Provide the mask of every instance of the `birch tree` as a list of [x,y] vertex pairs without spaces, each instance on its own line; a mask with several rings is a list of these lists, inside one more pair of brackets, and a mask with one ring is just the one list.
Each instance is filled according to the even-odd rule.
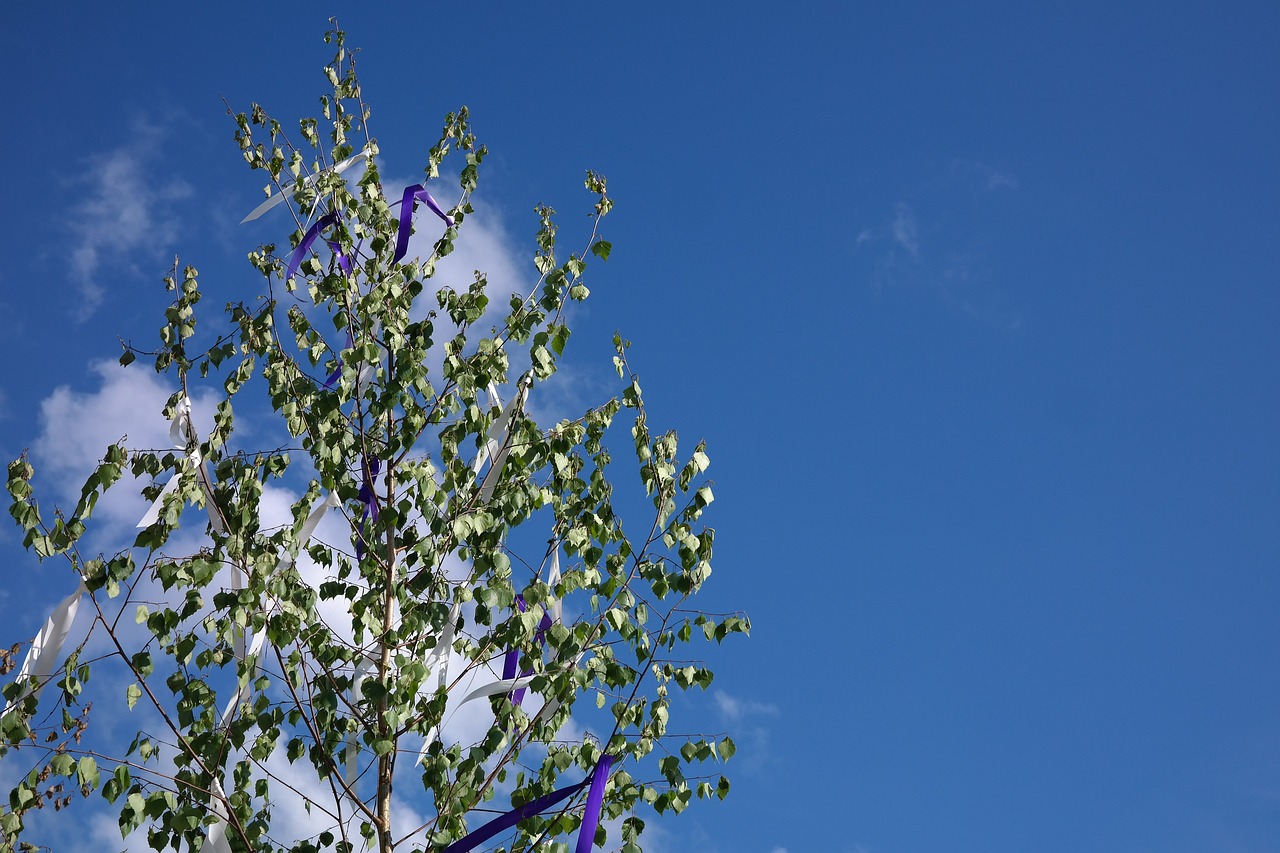
[[[250,217],[276,217],[289,244],[254,249],[239,300],[209,321],[196,269],[175,267],[159,347],[127,346],[120,361],[132,369],[152,368],[170,383],[171,448],[106,447],[74,507],[47,510],[37,502],[34,467],[24,456],[8,466],[9,509],[49,585],[68,591],[38,635],[6,650],[1,762],[21,775],[0,815],[0,843],[11,850],[40,848],[38,811],[67,817],[105,799],[126,835],[141,827],[153,848],[200,851],[504,850],[639,849],[646,819],[729,791],[721,766],[735,747],[722,732],[687,734],[673,726],[673,697],[713,679],[699,652],[748,627],[745,616],[698,612],[691,600],[711,573],[713,532],[701,519],[712,498],[703,443],[681,451],[675,433],[653,430],[624,339],[614,337],[618,394],[557,423],[536,424],[531,405],[567,350],[571,306],[589,297],[584,274],[611,254],[600,225],[613,206],[603,175],[586,173],[591,225],[566,254],[550,207],[537,210],[536,287],[529,293],[493,294],[482,271],[460,286],[433,275],[466,228],[486,149],[475,138],[466,107],[446,116],[419,185],[389,187],[380,176],[377,141],[344,34],[334,27],[321,112],[287,131],[258,104],[236,117],[235,139],[249,168],[267,179],[267,197]],[[110,548],[94,535],[94,509],[109,491],[132,485],[151,503],[132,540]],[[246,446],[235,426],[244,411],[277,419],[280,446]],[[295,487],[290,520],[274,526],[263,521],[263,495],[274,484]],[[104,705],[118,706],[137,731],[123,738],[94,724]],[[492,721],[479,738],[457,741],[452,723],[475,713]],[[206,429],[190,401],[210,388],[220,397]],[[425,258],[408,252],[412,232],[438,236]],[[291,808],[304,810],[306,832],[286,834],[284,817]],[[340,518],[341,537],[316,534]]]

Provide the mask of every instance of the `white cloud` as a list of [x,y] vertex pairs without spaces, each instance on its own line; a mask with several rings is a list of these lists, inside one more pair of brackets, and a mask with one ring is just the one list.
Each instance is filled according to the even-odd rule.
[[[464,290],[474,281],[474,272],[478,270],[486,274],[492,311],[506,313],[509,296],[513,293],[527,295],[536,281],[536,271],[532,263],[532,247],[528,253],[528,259],[524,258],[510,234],[499,211],[478,198],[472,198],[474,212],[465,219],[450,254],[436,264],[435,282]],[[429,254],[443,224],[428,211],[422,210],[417,221],[418,231],[410,243],[410,253]],[[439,199],[443,207],[450,203]]]
[[913,257],[918,256],[920,248],[917,224],[913,213],[910,207],[900,201],[895,207],[893,219],[890,226],[890,230],[893,240]]
[[[861,229],[853,241],[852,251],[866,254],[871,268],[870,283],[878,292],[887,286],[927,293],[950,309],[987,323],[1013,331],[1021,326],[1021,315],[1004,304],[1004,291],[994,279],[991,264],[990,236],[983,230],[983,220],[974,209],[974,194],[1017,185],[1013,178],[977,164],[966,164],[962,173],[958,164],[951,181],[914,206],[899,200],[878,227]],[[967,211],[962,216],[955,209]]]
[[733,760],[753,770],[758,770],[770,761],[770,746],[775,719],[782,715],[779,707],[771,703],[737,697],[718,689],[713,692],[714,700],[728,732],[739,748],[738,756]]
[[93,315],[107,294],[103,279],[107,273],[137,273],[137,264],[130,257],[160,262],[168,245],[175,239],[179,222],[172,203],[193,194],[190,185],[179,179],[157,180],[149,174],[160,147],[161,133],[157,129],[143,125],[134,127],[130,143],[91,159],[87,169],[75,179],[72,190],[79,199],[70,209],[67,232],[71,242],[67,260],[70,275],[78,290],[78,298],[73,301],[72,316],[80,322]]
[[960,174],[973,176],[977,181],[979,188],[986,191],[994,191],[1004,189],[1014,190],[1018,188],[1018,183],[1015,177],[1009,173],[977,161],[959,159],[954,162],[954,170]]
[[[137,367],[123,368],[113,361],[101,360],[89,365],[101,384],[96,391],[75,391],[68,385],[58,386],[40,405],[40,432],[32,447],[36,476],[52,487],[58,500],[65,504],[75,502],[85,479],[101,459],[107,446],[127,436],[129,448],[156,450],[170,448],[169,423],[162,415],[164,404],[175,388],[154,374]],[[121,524],[131,529],[147,507],[139,492],[141,484],[126,476],[97,506],[95,518],[112,526],[112,532],[119,532]],[[198,429],[206,429],[216,404],[212,392],[195,395],[193,410]]]
[[738,720],[750,716],[777,716],[780,712],[779,708],[775,705],[748,699],[739,699],[730,695],[722,690],[716,689],[713,694],[714,699],[719,710],[728,720]]

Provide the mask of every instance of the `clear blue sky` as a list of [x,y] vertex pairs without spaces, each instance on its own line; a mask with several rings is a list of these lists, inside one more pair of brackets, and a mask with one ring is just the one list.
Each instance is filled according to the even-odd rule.
[[[709,443],[718,559],[706,606],[750,612],[753,638],[723,647],[708,720],[739,735],[730,799],[661,822],[667,849],[875,853],[989,851],[1272,851],[1280,849],[1280,4],[1272,2],[631,4],[422,3],[340,14],[360,60],[387,171],[416,176],[444,112],[465,102],[491,155],[479,195],[518,247],[531,248],[538,201],[578,215],[584,169],[604,171],[619,205],[605,228],[615,253],[588,278],[594,294],[570,345],[580,374],[608,376],[608,337],[618,328],[628,338],[656,420]],[[200,267],[218,302],[258,286],[243,254],[270,233],[234,225],[260,199],[260,182],[240,162],[219,94],[239,110],[258,99],[283,121],[314,110],[329,49],[320,42],[330,10],[312,3],[123,6],[20,3],[0,30],[8,74],[0,309],[6,318],[0,447],[6,459],[41,440],[41,405],[55,393],[97,395],[106,381],[89,364],[118,353],[115,336],[152,341],[164,300],[157,284],[175,252]],[[9,582],[0,612],[26,635],[64,590],[36,572],[5,533]]]

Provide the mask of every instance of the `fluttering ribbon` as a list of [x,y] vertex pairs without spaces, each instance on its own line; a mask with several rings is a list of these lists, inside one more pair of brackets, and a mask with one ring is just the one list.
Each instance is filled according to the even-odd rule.
[[[253,678],[251,673],[243,685],[237,683],[237,690],[227,703],[219,720],[219,728],[224,728],[229,723],[234,712],[244,697]],[[266,633],[265,629],[256,633],[253,640],[237,660],[242,663],[250,657],[257,658],[261,653],[265,645]]]
[[[188,450],[188,464],[195,473],[205,494],[206,508],[212,529],[225,535],[226,529],[213,497],[213,487],[207,464],[201,455],[199,442],[192,423],[192,407],[189,398],[184,395],[177,405],[170,425],[170,437],[175,447]],[[158,520],[167,497],[178,488],[180,481],[180,472],[175,472],[147,511],[137,524],[137,528],[148,528]]]
[[[217,819],[210,827],[205,840],[200,849],[200,853],[233,853],[226,835],[228,816],[223,804],[225,796],[218,780],[213,778],[210,802],[210,810]],[[227,703],[219,720],[219,728],[225,728],[248,690],[249,683],[253,680],[251,676],[241,685],[238,680],[236,692]],[[247,651],[242,650],[237,658],[242,664],[247,656],[257,658],[264,646],[266,633],[265,628],[256,633]]]
[[[322,501],[317,502],[300,529],[297,539],[300,552],[304,549],[324,516],[331,509],[339,508],[342,504],[340,499],[335,491],[330,491]],[[290,554],[286,553],[281,556],[279,566],[284,568],[294,563],[294,559]]]
[[[517,672],[520,653],[518,649],[512,649],[506,653],[504,661],[503,679],[521,680],[534,674],[530,668],[520,672],[517,679]],[[540,651],[545,644],[545,633],[553,624],[550,614],[544,611],[535,636],[535,644]],[[521,705],[526,687],[521,686],[512,690],[511,701],[517,706]],[[527,605],[522,595],[516,595],[516,603],[521,614],[527,611]]]
[[[504,667],[502,675],[503,679],[515,678],[518,667],[519,649],[511,649],[506,654],[504,660]],[[518,611],[521,613],[527,612],[527,605],[522,594],[515,595],[515,601]]]
[[602,811],[604,791],[611,765],[615,759],[610,755],[602,754],[593,773],[577,842],[575,853],[589,853],[594,843],[595,834]]
[[[561,571],[558,544],[552,554],[552,563],[548,574],[547,585],[552,591],[554,596],[554,589],[561,579]],[[550,718],[560,707],[562,703],[559,698],[552,696],[547,698],[543,705],[534,716],[534,720]],[[559,597],[553,597],[550,603],[549,610],[552,624],[561,623],[563,618],[562,601]],[[559,661],[560,650],[553,647],[551,651],[550,664]],[[570,665],[575,668],[586,652],[584,650],[579,652]]]
[[[418,201],[422,201],[449,226],[455,225],[455,219],[444,211],[422,184],[414,184],[405,188],[402,195],[396,248],[393,263],[399,262],[407,252],[413,214]],[[240,224],[255,220],[286,199],[295,196],[299,188],[296,183],[282,188],[280,192],[268,198],[246,216]],[[331,172],[340,174],[358,160],[368,158],[371,154],[367,148],[331,168],[309,176],[302,181],[303,186],[312,184],[322,175]],[[291,264],[292,269],[296,270],[296,264]],[[344,259],[339,255],[340,264]],[[343,270],[350,271],[345,265]]]
[[[302,259],[306,253],[320,236],[324,228],[337,224],[341,221],[336,213],[328,213],[321,217],[308,228],[298,245],[291,254],[287,263],[285,279],[290,279],[295,276]],[[340,267],[344,273],[350,273],[354,262],[342,251],[338,241],[325,238],[326,243],[334,253]]]
[[[481,446],[472,464],[472,473],[478,475],[485,462],[497,454],[499,447],[498,441],[486,435],[486,440]],[[490,383],[488,387],[489,408],[503,409],[503,404],[495,383]],[[491,425],[490,436],[494,431]]]
[[[282,187],[280,192],[269,197],[245,217],[240,224],[244,224],[257,219],[287,198],[292,198],[298,191],[297,184]],[[319,176],[331,172],[340,174],[358,160],[367,158],[371,155],[367,147],[352,157],[345,160],[330,169],[324,170],[309,176],[303,180],[303,185],[313,184]]]
[[562,618],[562,602],[559,597],[555,596],[554,589],[561,579],[561,571],[558,544],[553,551],[551,565],[546,583],[552,594],[550,609],[553,622],[560,622]]
[[[324,516],[329,510],[341,506],[341,502],[336,493],[331,491],[325,498],[317,502],[301,527],[297,538],[299,551],[304,549]],[[249,657],[257,659],[265,645],[266,631],[265,627],[257,632],[246,650],[243,644],[243,635],[237,636],[236,653],[236,660],[242,664]],[[243,697],[247,689],[247,684],[238,686],[236,691],[225,707],[219,722],[219,728],[225,727],[229,721],[233,712]],[[294,564],[294,558],[287,552],[281,555],[278,566],[282,569]],[[237,567],[233,569],[233,588],[239,588],[241,580],[239,576],[241,570]],[[266,609],[269,614],[276,606],[276,602],[271,600]],[[257,666],[247,680],[251,681],[256,678]]]
[[34,638],[17,676],[19,680],[33,677],[38,681],[34,687],[26,689],[4,708],[4,715],[18,705],[29,695],[37,695],[51,676],[55,664],[76,617],[83,595],[87,590],[82,580],[74,592],[62,600],[54,609]]
[[[343,772],[343,779],[349,785],[354,784],[357,774],[358,766],[358,748],[356,740],[356,733],[349,731],[344,737],[344,744],[345,760]],[[372,671],[374,664],[373,658],[365,655],[356,666],[351,687],[351,699],[353,707],[362,698],[362,686],[368,674]]]
[[[442,630],[433,649],[426,659],[425,665],[428,673],[436,673],[436,692],[447,686],[450,657],[450,653],[458,619],[461,612],[461,603],[456,601],[451,609],[448,622]],[[421,765],[431,745],[439,735],[439,726],[433,726],[425,737],[414,766]]]
[[364,506],[361,516],[360,527],[356,544],[357,559],[362,559],[366,550],[365,541],[365,520],[371,517],[376,523],[379,513],[373,482],[379,473],[381,464],[378,458],[364,459],[363,472],[363,482],[357,498]]
[[[520,705],[525,691],[536,677],[532,670],[525,670],[517,675],[519,651],[514,649],[507,652],[504,657],[504,666],[501,678],[472,689],[455,708],[455,712],[471,701],[491,696],[509,693],[514,704]],[[547,631],[562,618],[562,602],[557,598],[553,598],[544,613],[535,636],[535,642],[541,650],[545,645]],[[560,579],[559,551],[558,546],[553,553],[547,584],[553,588]],[[560,702],[553,698],[547,700],[535,715],[535,719],[548,716],[560,707]],[[521,612],[526,612],[527,606],[522,595],[516,595],[516,604]],[[423,753],[429,747],[432,740],[430,735],[423,747]],[[559,655],[558,651],[553,651],[551,661],[556,661]],[[573,663],[574,667],[582,657],[580,653]]]
[[395,252],[391,263],[397,263],[407,254],[413,214],[418,200],[424,201],[430,209],[450,227],[455,224],[454,219],[443,210],[421,183],[405,187],[400,204],[399,224]]
[[200,853],[233,853],[226,833],[228,826],[227,821],[229,817],[225,808],[225,795],[221,786],[215,777],[211,784],[210,811],[218,818],[210,828],[200,849]]
[[490,452],[490,466],[480,487],[480,503],[488,504],[498,483],[501,471],[513,445],[512,419],[517,410],[522,410],[528,395],[532,377],[527,375],[518,382],[518,391],[503,409],[491,426],[487,438],[498,450]]
[[594,838],[601,814],[604,792],[610,769],[616,758],[603,753],[592,772],[581,782],[557,790],[509,811],[484,825],[448,846],[442,853],[466,853],[501,832],[516,825],[523,820],[541,813],[556,804],[575,795],[584,788],[590,787],[579,832],[575,853],[589,853],[594,843]]

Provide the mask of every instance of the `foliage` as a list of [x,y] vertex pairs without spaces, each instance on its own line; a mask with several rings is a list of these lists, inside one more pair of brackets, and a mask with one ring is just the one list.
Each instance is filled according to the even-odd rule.
[[[24,771],[0,817],[0,844],[24,848],[32,809],[62,809],[97,792],[118,810],[122,833],[144,825],[152,847],[198,850],[220,832],[233,850],[441,849],[483,821],[475,809],[502,812],[583,777],[605,753],[615,757],[594,842],[639,851],[643,804],[679,813],[693,797],[724,796],[729,785],[713,764],[734,752],[729,737],[672,734],[670,689],[708,686],[712,671],[680,653],[695,633],[717,641],[748,628],[741,615],[711,616],[687,608],[709,573],[714,531],[699,524],[712,492],[700,478],[709,463],[702,443],[682,459],[674,433],[652,434],[624,340],[615,338],[621,393],[575,419],[539,427],[523,405],[556,370],[569,338],[567,307],[589,296],[583,277],[589,260],[610,256],[597,227],[612,206],[603,176],[588,172],[594,222],[583,252],[560,257],[552,209],[538,208],[535,291],[510,297],[505,316],[489,335],[476,331],[491,303],[483,273],[463,288],[435,285],[433,271],[466,224],[484,156],[463,108],[449,115],[427,156],[426,179],[438,179],[447,157],[461,156],[459,203],[417,228],[444,228],[428,258],[396,258],[401,216],[381,180],[352,53],[336,28],[320,117],[301,120],[298,147],[259,105],[237,117],[236,140],[250,168],[264,171],[296,219],[289,253],[266,244],[249,255],[266,291],[258,301],[227,304],[227,330],[211,341],[197,334],[201,291],[196,269],[175,270],[165,284],[174,295],[156,352],[127,348],[121,363],[149,362],[176,385],[164,414],[174,420],[179,450],[108,447],[71,512],[42,513],[34,499],[32,465],[23,457],[9,466],[11,512],[38,558],[63,560],[83,582],[93,629],[44,683],[33,675],[8,684],[1,730],[5,762]],[[96,504],[131,472],[160,511],[128,548],[99,555],[84,548]],[[509,651],[532,695],[523,703],[514,684],[488,697],[494,724],[474,743],[448,742],[447,703],[478,673],[494,673]],[[625,526],[613,502],[616,469],[605,438],[624,411],[637,471],[653,506],[639,526]],[[581,800],[573,797],[506,832],[508,850],[568,849],[561,840],[584,820]],[[288,437],[275,449],[249,451],[237,446],[236,415],[263,394]],[[313,834],[282,838],[276,823],[299,766],[326,794],[306,796]],[[92,725],[90,695],[95,703],[120,703],[144,723],[126,747]],[[307,483],[288,524],[272,527],[262,521],[263,496],[273,482]],[[309,540],[308,520],[328,495],[352,528],[349,542]],[[210,432],[200,437],[184,407],[197,388],[223,387]],[[332,253],[303,249],[294,275],[288,261],[316,222]],[[364,174],[352,184],[333,165],[366,154]],[[6,673],[17,667],[17,645],[0,660]],[[512,354],[525,352],[529,370],[513,369]],[[551,568],[562,549],[568,561],[558,578]],[[196,550],[182,548],[207,524]]]

